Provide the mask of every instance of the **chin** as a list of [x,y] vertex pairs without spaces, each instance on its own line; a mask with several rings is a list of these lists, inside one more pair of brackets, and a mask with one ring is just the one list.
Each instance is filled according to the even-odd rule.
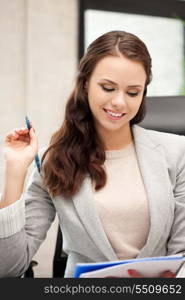
[[121,130],[121,128],[126,127],[124,126],[128,124],[126,123],[127,124],[123,124],[119,126],[114,125],[104,126],[100,126],[105,130],[114,132],[115,131]]

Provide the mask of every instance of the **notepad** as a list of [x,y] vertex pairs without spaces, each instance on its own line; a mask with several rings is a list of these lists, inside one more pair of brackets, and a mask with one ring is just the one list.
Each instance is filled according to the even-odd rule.
[[86,263],[78,263],[75,270],[74,275],[75,278],[79,277],[82,278],[97,278],[116,277],[127,278],[132,277],[128,273],[128,269],[133,269],[137,271],[145,278],[155,278],[159,277],[165,271],[169,270],[176,274],[178,272],[185,261],[184,255],[172,255],[168,256],[150,257],[144,258],[114,261],[110,262]]

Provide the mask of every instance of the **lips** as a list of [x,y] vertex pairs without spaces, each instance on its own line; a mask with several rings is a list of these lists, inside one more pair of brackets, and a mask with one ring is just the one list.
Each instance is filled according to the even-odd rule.
[[110,119],[114,120],[118,120],[122,118],[126,113],[117,112],[112,110],[106,109],[104,107],[104,110],[106,114]]

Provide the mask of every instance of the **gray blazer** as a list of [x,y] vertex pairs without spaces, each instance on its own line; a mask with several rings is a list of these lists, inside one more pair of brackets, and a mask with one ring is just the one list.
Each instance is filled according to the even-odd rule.
[[[64,238],[64,251],[68,254],[68,258],[65,277],[73,277],[74,270],[76,262],[94,262],[118,259],[104,231],[94,205],[90,178],[87,176],[79,192],[70,201],[61,196],[51,198],[49,194],[42,184],[40,176],[36,169],[28,182],[28,186],[22,201],[26,202],[26,216],[25,225],[22,223],[14,229],[7,229],[6,238],[0,228],[1,237],[0,242],[0,277],[19,276],[26,270],[33,256],[46,236],[47,231],[55,217],[55,211],[58,215]],[[150,229],[146,243],[137,257],[141,257],[167,255],[180,253],[185,251],[185,137],[177,135],[159,132],[145,129],[137,125],[132,126],[136,152],[140,169],[142,175],[148,198],[150,211]]]

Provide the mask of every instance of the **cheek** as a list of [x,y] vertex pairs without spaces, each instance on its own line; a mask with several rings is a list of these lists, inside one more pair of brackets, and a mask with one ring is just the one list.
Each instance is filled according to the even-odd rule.
[[97,110],[105,105],[107,100],[107,95],[106,97],[105,93],[101,92],[100,90],[96,88],[97,89],[89,90],[88,97],[89,105],[92,111],[96,111]]
[[135,100],[137,99],[131,99],[131,101],[129,101],[129,105],[128,105],[130,112],[131,113],[136,114],[139,109],[142,102],[142,98],[140,99]]

